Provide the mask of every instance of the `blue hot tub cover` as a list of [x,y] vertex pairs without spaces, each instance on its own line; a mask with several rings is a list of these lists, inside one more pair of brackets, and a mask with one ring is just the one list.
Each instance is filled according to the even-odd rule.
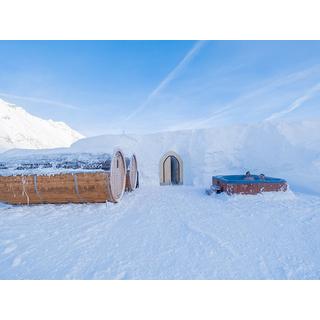
[[246,184],[265,183],[286,183],[286,180],[280,178],[268,177],[266,175],[264,179],[259,179],[261,178],[257,175],[252,175],[250,176],[254,179],[245,179],[245,175],[221,175],[217,176],[212,177],[225,183],[240,184]]

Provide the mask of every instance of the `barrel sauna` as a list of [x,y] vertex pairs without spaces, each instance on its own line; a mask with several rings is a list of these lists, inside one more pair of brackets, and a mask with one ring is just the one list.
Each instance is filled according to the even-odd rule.
[[[0,170],[0,198],[0,202],[20,205],[25,204],[44,204],[49,203],[53,204],[76,203],[96,203],[109,201],[115,203],[120,201],[124,193],[126,182],[126,163],[124,155],[120,150],[116,150],[112,156],[108,155],[104,161],[92,161],[87,162],[82,160],[70,162],[64,161],[51,162],[46,159],[46,162],[34,163],[28,164],[26,172],[24,173],[21,165],[10,171],[10,173],[17,171],[20,174],[3,175],[6,169]],[[46,174],[43,174],[43,170],[46,170]]]
[[126,191],[133,191],[136,189],[137,185],[138,177],[137,164],[137,160],[135,154],[134,154],[130,157],[132,158],[126,158],[127,171],[126,176]]

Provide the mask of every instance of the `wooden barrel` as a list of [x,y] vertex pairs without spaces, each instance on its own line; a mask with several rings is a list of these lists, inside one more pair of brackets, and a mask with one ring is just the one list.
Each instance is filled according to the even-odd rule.
[[0,201],[12,204],[36,204],[53,203],[51,204],[102,202],[108,201],[116,203],[120,201],[124,193],[126,180],[126,164],[124,155],[120,150],[116,150],[110,161],[110,169],[105,171],[101,170],[95,172],[91,170],[87,172],[72,172],[52,174],[44,174],[0,176]]
[[135,190],[137,186],[138,176],[138,171],[137,160],[135,154],[134,154],[130,157],[132,158],[126,158],[127,169],[126,178],[126,191],[133,191]]

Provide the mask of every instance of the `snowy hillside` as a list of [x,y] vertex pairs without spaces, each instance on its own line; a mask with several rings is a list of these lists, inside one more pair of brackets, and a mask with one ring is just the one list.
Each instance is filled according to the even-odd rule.
[[67,147],[77,140],[83,137],[80,133],[72,129],[63,122],[57,122],[50,120],[44,120],[28,113],[22,108],[8,103],[0,99],[0,151],[2,151],[14,148],[24,148],[31,149],[48,148]]

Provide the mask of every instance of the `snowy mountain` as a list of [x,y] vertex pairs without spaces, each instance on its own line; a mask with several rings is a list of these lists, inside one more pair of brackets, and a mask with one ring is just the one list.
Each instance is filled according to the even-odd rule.
[[9,149],[16,148],[36,149],[45,148],[68,147],[74,142],[83,137],[80,133],[72,129],[64,123],[51,120],[45,120],[32,115],[27,112],[22,108],[6,102],[0,99],[0,151],[4,151]]

